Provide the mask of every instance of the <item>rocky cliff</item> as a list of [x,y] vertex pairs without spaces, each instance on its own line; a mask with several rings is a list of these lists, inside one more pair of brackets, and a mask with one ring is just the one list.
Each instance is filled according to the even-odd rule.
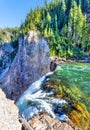
[[14,105],[13,101],[10,101],[10,100],[6,98],[5,94],[3,93],[1,89],[0,90],[0,130],[21,130],[21,126],[18,120],[18,110],[16,106]]
[[5,92],[8,98],[16,100],[23,92],[24,91],[28,88],[28,86],[36,80],[38,79],[45,74],[51,70],[49,70],[50,66],[49,48],[49,47],[46,41],[42,38],[38,38],[38,36],[36,32],[34,31],[30,31],[25,38],[19,38],[19,48],[17,53],[9,70],[6,75],[0,82],[2,88]]
[[13,58],[12,57],[12,56],[14,52],[14,50],[10,43],[6,43],[1,45],[0,46],[0,75],[9,67],[11,63]]

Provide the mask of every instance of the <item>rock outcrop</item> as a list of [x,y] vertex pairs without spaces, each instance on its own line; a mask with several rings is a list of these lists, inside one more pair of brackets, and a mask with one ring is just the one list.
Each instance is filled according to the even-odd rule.
[[9,101],[11,100],[7,99],[3,91],[0,89],[0,130],[21,130],[21,125],[18,120],[18,110],[14,103],[12,102],[14,101]]
[[11,68],[9,70],[7,74],[0,82],[2,88],[8,97],[11,99],[17,100],[20,95],[27,89],[29,85],[38,79],[42,76],[46,74],[46,73],[50,71],[50,62],[49,51],[49,47],[47,43],[48,42],[44,40],[46,39],[40,38],[39,40],[37,33],[34,31],[30,31],[24,39],[23,38],[19,38],[19,48],[17,53],[14,59],[12,65],[11,63]]
[[42,114],[40,115],[39,115],[33,118],[32,120],[28,121],[28,122],[32,128],[34,130],[81,130],[77,128],[76,128],[74,124],[72,123],[68,124],[64,122],[61,122],[57,120],[52,118],[46,114]]
[[63,63],[68,61],[64,58],[58,58],[56,55],[55,57],[51,57],[50,70],[50,71],[54,71],[58,65],[62,64]]
[[14,51],[14,50],[10,43],[7,43],[0,45],[0,74],[7,68],[9,67],[12,61],[12,55]]

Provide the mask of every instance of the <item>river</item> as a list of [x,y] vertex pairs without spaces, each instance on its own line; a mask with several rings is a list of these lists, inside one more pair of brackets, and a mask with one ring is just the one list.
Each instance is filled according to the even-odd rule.
[[65,81],[68,82],[68,85],[66,86],[70,87],[70,88],[72,92],[72,93],[76,94],[76,97],[77,95],[79,99],[77,99],[83,101],[82,99],[83,97],[86,98],[86,102],[84,102],[86,105],[88,110],[90,111],[90,63],[64,63],[66,64],[62,64],[62,65],[57,67],[56,70],[61,73],[59,74],[62,75],[63,78],[67,80]]
[[[28,120],[35,116],[36,115],[42,112],[45,112],[52,116],[52,117],[57,119],[59,120],[66,121],[71,119],[73,121],[80,127],[84,130],[86,130],[87,130],[90,124],[90,64],[88,63],[64,63],[57,67],[55,71],[47,74],[31,85],[29,87],[24,93],[21,97],[17,103],[17,105],[19,108],[19,113],[22,117],[23,116]],[[83,128],[84,125],[84,129]]]

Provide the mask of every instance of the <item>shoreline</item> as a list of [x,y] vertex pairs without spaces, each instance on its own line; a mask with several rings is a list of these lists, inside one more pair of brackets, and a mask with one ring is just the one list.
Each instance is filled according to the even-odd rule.
[[51,60],[55,60],[62,61],[62,63],[65,62],[81,62],[90,63],[90,57],[78,58],[70,58],[68,59],[64,58],[60,58],[56,56],[52,57],[51,58],[50,56]]
[[88,59],[87,57],[80,59],[74,59],[76,58],[72,59],[60,58],[56,56],[54,57],[49,57],[51,58],[50,71],[54,71],[57,66],[59,65],[67,62],[68,63],[72,63],[76,62],[81,63],[90,63],[90,56]]

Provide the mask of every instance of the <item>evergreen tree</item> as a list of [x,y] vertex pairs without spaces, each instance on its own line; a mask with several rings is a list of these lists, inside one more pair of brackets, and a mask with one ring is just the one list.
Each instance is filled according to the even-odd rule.
[[89,39],[87,22],[85,14],[89,0],[51,0],[48,4],[47,0],[45,0],[44,5],[44,7],[39,7],[34,10],[32,10],[28,13],[25,21],[21,26],[22,33],[25,35],[30,29],[38,31],[39,34],[45,36],[43,37],[47,37],[49,40],[51,55],[57,55],[61,57],[75,57],[80,55],[80,52],[85,51],[89,51],[90,44]]

